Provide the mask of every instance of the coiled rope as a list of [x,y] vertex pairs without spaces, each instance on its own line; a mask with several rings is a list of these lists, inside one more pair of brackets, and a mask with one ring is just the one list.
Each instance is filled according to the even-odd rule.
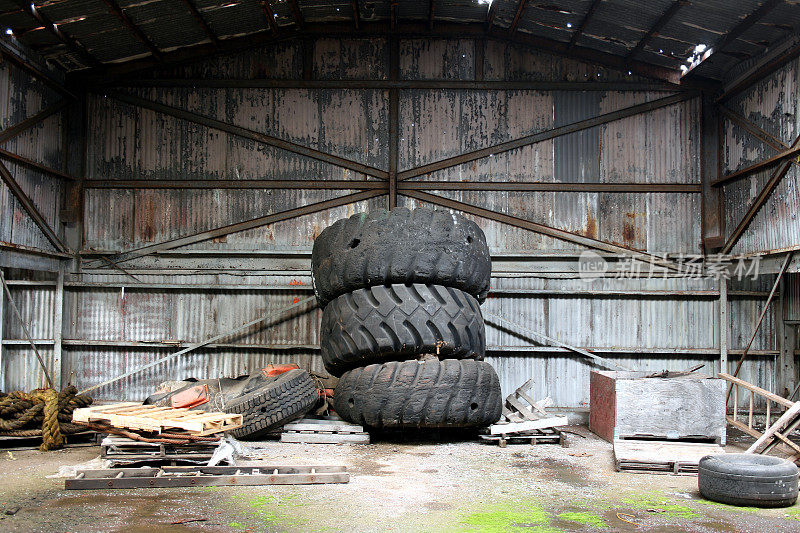
[[75,386],[67,386],[60,393],[51,388],[37,389],[28,393],[17,391],[6,394],[0,392],[0,436],[42,437],[42,444],[39,450],[46,451],[62,447],[65,442],[65,435],[76,433],[86,429],[71,423],[74,409],[89,406],[93,399],[87,395],[79,395]]

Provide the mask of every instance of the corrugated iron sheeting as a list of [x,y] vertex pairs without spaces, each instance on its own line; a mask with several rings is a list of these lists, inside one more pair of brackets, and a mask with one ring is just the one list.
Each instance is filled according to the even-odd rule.
[[[22,121],[58,101],[58,95],[26,73],[9,64],[5,64],[0,70],[0,128],[5,128]],[[55,168],[61,168],[61,114],[56,114],[4,144],[3,148]],[[0,183],[0,240],[50,250],[52,246],[4,183]],[[26,167],[3,161],[20,186],[31,199],[53,229],[57,227],[63,182]]]
[[[736,112],[782,141],[785,145],[791,145],[800,132],[800,105],[796,96],[800,88],[800,59],[796,59],[739,95],[728,104]],[[761,252],[795,247],[800,241],[800,223],[797,218],[800,211],[800,170],[794,164],[756,216],[733,250],[737,253]],[[772,156],[777,152],[729,121],[725,121],[723,131],[724,137],[723,172],[731,172]],[[726,226],[729,232],[735,228],[776,168],[774,166],[724,186]]]

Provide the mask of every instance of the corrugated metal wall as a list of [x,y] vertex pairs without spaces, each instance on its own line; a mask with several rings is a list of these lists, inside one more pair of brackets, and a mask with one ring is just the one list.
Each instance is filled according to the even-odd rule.
[[[5,61],[0,61],[0,130],[6,129],[32,116],[59,101],[59,95],[24,71]],[[63,112],[52,116],[2,144],[3,149],[56,169],[61,169],[64,155],[62,151]],[[60,212],[64,190],[64,182],[5,159],[2,162],[54,231],[60,232]],[[0,180],[0,242],[52,251],[54,248],[6,185]],[[29,390],[46,384],[32,350],[21,344],[4,343],[0,349],[0,389],[21,388]],[[29,287],[13,287],[11,291],[25,320],[30,324],[31,335],[37,339],[53,339],[53,288]],[[6,300],[0,315],[2,339],[25,339],[19,323]],[[40,346],[40,354],[52,370],[52,343]],[[26,261],[35,268],[42,258],[33,256]],[[9,253],[8,249],[0,249],[0,254]],[[11,276],[18,276],[15,271],[11,270]]]
[[[83,388],[168,354],[178,346],[221,333],[309,294],[309,254],[315,235],[334,221],[355,212],[385,206],[385,198],[350,205],[123,263],[142,283],[173,284],[170,288],[134,288],[135,282],[117,271],[90,269],[67,276],[63,378]],[[685,368],[702,361],[709,373],[718,369],[719,317],[715,279],[606,279],[589,284],[575,277],[579,247],[475,217],[485,232],[495,260],[493,287],[498,291],[483,308],[570,344],[593,348],[627,366],[653,370]],[[368,179],[354,172],[95,95],[89,101],[88,179],[137,179]],[[430,174],[422,179],[571,182],[699,183],[699,103],[697,99]],[[667,95],[653,92],[405,89],[400,91],[400,170]],[[128,92],[382,168],[388,167],[388,111],[386,91],[370,89],[137,89]],[[700,196],[692,193],[546,193],[438,191],[443,196],[649,252],[700,253]],[[84,250],[121,251],[342,195],[337,191],[87,189],[84,211]],[[268,362],[295,360],[317,369],[319,311],[314,310],[272,328],[257,328],[100,390],[99,397],[141,398],[164,379],[229,375],[255,370]],[[538,396],[551,395],[559,406],[580,407],[587,404],[589,364],[563,350],[543,347],[487,323],[489,356],[507,392],[534,375]],[[489,40],[482,69],[487,80],[631,80],[631,76]],[[164,71],[162,77],[253,78],[300,78],[302,54],[297,46],[289,44]],[[315,42],[313,73],[318,79],[387,79],[388,49],[384,39],[321,40]],[[474,40],[401,40],[400,72],[403,79],[471,79],[474,75]],[[750,336],[764,297],[731,297],[730,347],[741,348]],[[774,325],[767,319],[753,348],[763,354],[744,368],[742,376],[770,389],[773,384]],[[591,296],[590,290],[712,291],[703,295]],[[766,291],[770,280],[761,280],[745,290]],[[418,202],[401,197],[400,203],[413,208]]]
[[[792,145],[800,133],[800,59],[795,59],[778,70],[742,92],[725,104],[732,110],[788,145]],[[800,167],[793,165],[766,202],[734,248],[734,253],[753,253],[800,248]],[[723,124],[724,145],[723,170],[726,174],[777,154],[776,150],[760,141],[731,121],[726,119]],[[776,167],[772,167],[724,186],[724,211],[726,227],[729,234],[733,231],[774,171]]]

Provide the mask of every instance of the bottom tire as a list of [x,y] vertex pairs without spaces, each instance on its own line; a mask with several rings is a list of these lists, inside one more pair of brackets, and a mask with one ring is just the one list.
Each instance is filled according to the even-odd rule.
[[414,360],[371,365],[346,372],[340,379],[334,394],[334,409],[344,420],[374,428],[480,428],[496,422],[501,416],[501,392],[498,375],[487,362],[471,360],[432,360],[421,361]]
[[698,484],[701,495],[707,499],[723,503],[740,506],[781,507],[793,505],[798,497],[798,467],[789,461],[777,457],[751,454],[725,454],[705,457],[699,461]]
[[274,379],[243,395],[227,401],[224,407],[226,412],[242,414],[244,419],[241,427],[230,432],[235,438],[256,438],[275,428],[301,417],[313,408],[319,400],[318,391],[310,375],[305,370],[295,369],[279,375]]

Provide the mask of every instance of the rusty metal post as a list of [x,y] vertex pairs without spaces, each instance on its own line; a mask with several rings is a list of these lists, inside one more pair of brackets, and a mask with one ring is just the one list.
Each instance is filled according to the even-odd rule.
[[720,145],[721,141],[720,128],[721,119],[716,105],[710,95],[703,93],[702,100],[701,143],[702,221],[702,239],[703,247],[707,254],[714,250],[718,249],[724,245],[724,237],[722,209],[722,190],[713,186],[712,182],[717,178],[720,172]]
[[[389,183],[388,208],[393,210],[397,205],[397,181],[399,150],[399,91],[396,87],[388,89],[389,103],[389,166],[388,179]],[[390,65],[389,74],[390,80],[395,81],[399,80],[399,40],[392,35],[389,40]]]
[[728,279],[724,276],[720,276],[719,285],[719,299],[718,303],[719,319],[719,335],[720,357],[720,373],[728,373],[728,336],[730,329],[730,323],[728,315]]

